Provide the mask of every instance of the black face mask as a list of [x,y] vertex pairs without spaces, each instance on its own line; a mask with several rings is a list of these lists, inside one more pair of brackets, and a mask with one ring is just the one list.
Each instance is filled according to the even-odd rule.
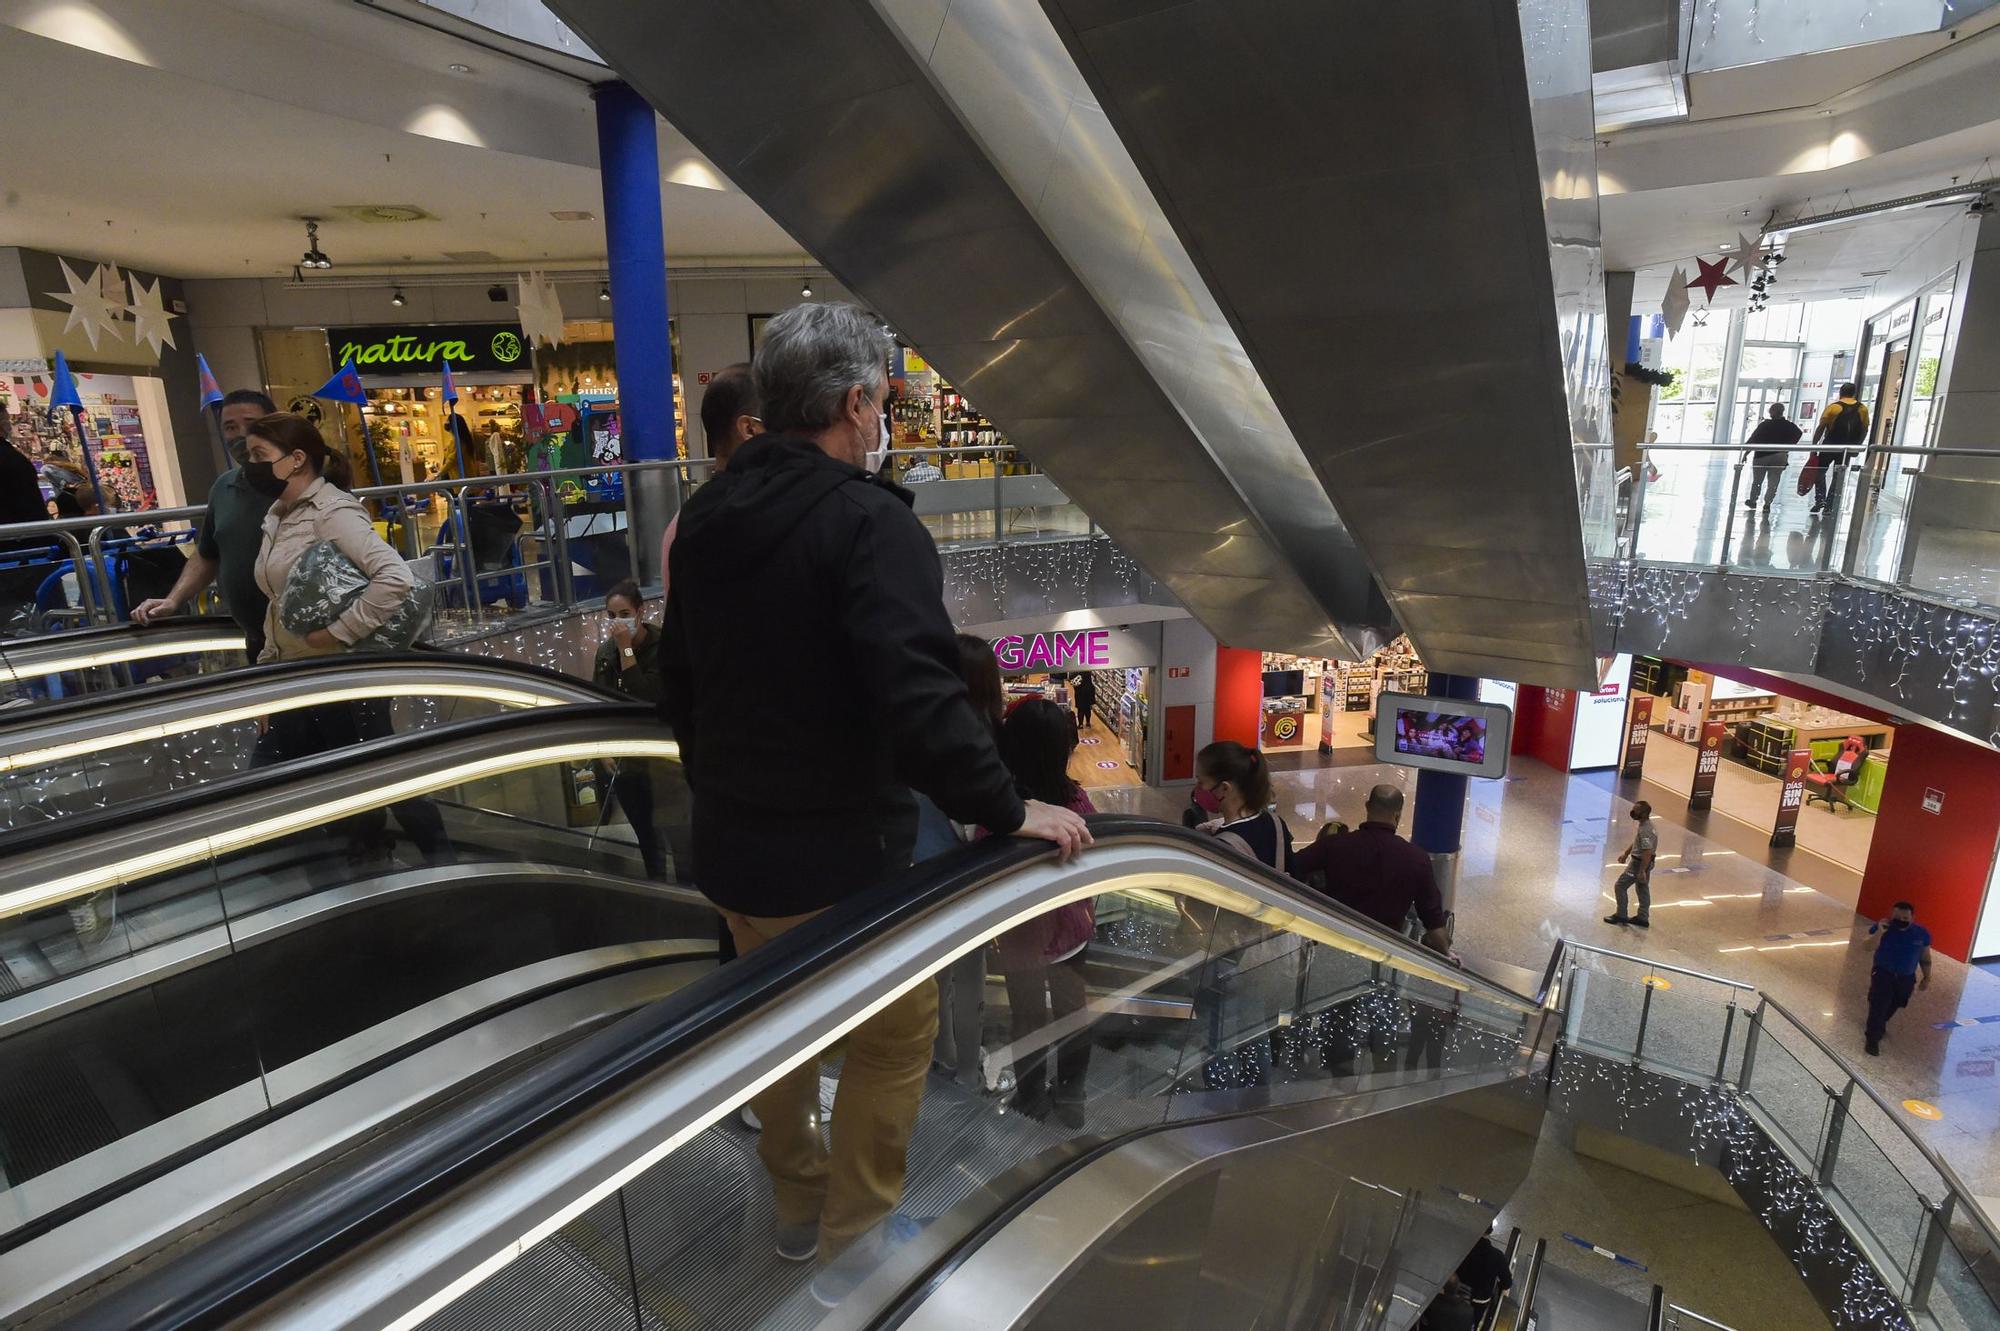
[[274,462],[265,460],[249,459],[242,464],[242,470],[245,481],[255,491],[274,499],[282,495],[289,482],[289,477],[279,478],[274,471]]
[[1889,928],[1895,930],[1907,929],[1910,925],[1910,921],[1896,919],[1892,919],[1889,924]]

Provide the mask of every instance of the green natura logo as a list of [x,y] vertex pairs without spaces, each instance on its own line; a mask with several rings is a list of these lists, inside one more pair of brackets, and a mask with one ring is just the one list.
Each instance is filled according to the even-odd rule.
[[520,338],[512,332],[504,330],[495,334],[491,343],[491,349],[494,356],[499,362],[512,364],[522,356],[523,348]]

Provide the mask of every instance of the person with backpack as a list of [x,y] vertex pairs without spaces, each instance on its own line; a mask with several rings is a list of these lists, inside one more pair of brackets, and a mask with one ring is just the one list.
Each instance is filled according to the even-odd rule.
[[1812,443],[1816,450],[1810,461],[1818,468],[1812,482],[1815,497],[1811,512],[1817,514],[1834,508],[1839,498],[1841,476],[1834,468],[1846,469],[1854,451],[1866,445],[1869,425],[1867,408],[1858,401],[1858,385],[1849,381],[1841,385],[1839,398],[1826,407],[1814,432]]

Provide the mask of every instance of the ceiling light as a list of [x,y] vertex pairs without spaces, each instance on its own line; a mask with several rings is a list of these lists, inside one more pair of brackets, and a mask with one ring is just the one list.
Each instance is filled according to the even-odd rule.
[[390,304],[395,307],[400,308],[406,304],[406,299],[400,287],[394,291],[390,300]]
[[302,219],[306,224],[307,246],[298,266],[305,269],[330,269],[333,265],[329,257],[320,249],[317,229],[318,217],[307,217]]
[[611,294],[608,289],[608,284],[601,284],[598,296],[599,302],[609,302],[611,299]]
[[802,299],[810,300],[813,295],[809,279],[802,279],[802,285],[800,291],[800,295]]
[[466,63],[452,62],[446,67],[450,73],[463,75],[472,73],[472,67]]
[[1990,189],[1986,184],[1967,187],[1952,187],[1833,211],[1810,217],[1797,217],[1781,222],[1774,212],[1763,228],[1762,235],[1784,238],[1826,227],[1929,207],[1960,202],[1969,203],[1981,199]]

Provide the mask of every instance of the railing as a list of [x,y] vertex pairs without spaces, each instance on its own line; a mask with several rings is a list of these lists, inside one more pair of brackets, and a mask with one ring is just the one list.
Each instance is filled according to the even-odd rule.
[[[1827,469],[1820,487],[1800,495],[1797,484],[1810,454],[1832,450],[1803,443],[1790,446],[1657,444],[1644,447],[1637,467],[1611,467],[1611,445],[1578,445],[1576,471],[1589,555],[1599,558],[1798,576],[1835,572],[1969,607],[2000,608],[2000,497],[2000,449],[1873,447],[1851,449],[1852,464]],[[1790,459],[1782,471],[1757,468],[1750,455],[1782,453]],[[1940,459],[1962,460],[1963,475],[1947,475],[1930,464]]]
[[[370,503],[384,534],[434,588],[442,637],[477,631],[528,612],[573,610],[625,575],[657,588],[656,554],[639,546],[642,508],[666,503],[669,486],[677,509],[713,470],[709,459],[687,459],[448,479],[356,489],[356,497]],[[134,601],[166,592],[181,564],[162,560],[147,579],[145,562],[193,541],[206,509],[194,506],[0,527],[0,558],[0,575],[12,574],[17,586],[40,574],[34,603],[0,604],[0,618],[26,608],[19,633],[125,623]],[[1098,530],[1046,477],[1033,470],[1007,445],[893,449],[890,474],[910,481],[917,512],[943,548],[1096,536]],[[579,587],[578,566],[594,574]],[[939,476],[917,471],[926,462]]]
[[1906,1125],[1911,1112],[1890,1103],[1818,1035],[1779,1002],[1743,983],[1568,940],[1561,997],[1565,1044],[1731,1092],[1813,1186],[1910,1312],[1951,1330],[2000,1327],[2000,1234],[1961,1178]]

